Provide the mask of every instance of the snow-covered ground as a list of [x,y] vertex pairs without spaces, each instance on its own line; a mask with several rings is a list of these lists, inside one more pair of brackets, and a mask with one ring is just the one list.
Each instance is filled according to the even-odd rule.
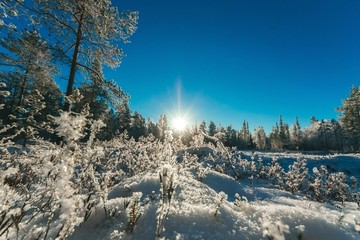
[[[345,207],[336,207],[329,204],[312,201],[301,195],[294,195],[288,192],[275,189],[264,184],[250,184],[246,181],[240,182],[222,173],[212,171],[205,177],[204,182],[197,181],[190,172],[176,173],[174,195],[170,205],[165,206],[167,213],[160,227],[160,238],[165,239],[267,239],[263,236],[271,235],[278,239],[359,239],[360,223],[360,212],[355,203],[346,203]],[[109,205],[113,206],[118,212],[115,217],[105,217],[103,209],[97,208],[95,213],[88,221],[75,231],[71,239],[156,239],[159,226],[158,220],[161,215],[162,207],[159,177],[157,173],[145,173],[128,179],[123,183],[119,184],[109,195]],[[129,220],[128,211],[123,205],[138,192],[142,192],[141,202],[139,206],[141,214],[132,233],[127,232]],[[223,192],[226,198],[223,202],[220,202]],[[239,195],[241,199],[236,200],[235,194]]]
[[243,157],[250,160],[253,155],[257,158],[260,157],[265,161],[270,162],[272,158],[278,158],[279,162],[282,167],[286,169],[290,165],[297,159],[305,159],[307,163],[308,168],[311,169],[314,167],[318,168],[322,165],[326,166],[329,172],[343,172],[347,175],[357,177],[355,178],[360,179],[360,154],[341,154],[337,153],[329,154],[303,153],[297,152],[244,152]]
[[[96,205],[81,205],[82,198],[72,198],[71,194],[79,194],[68,186],[61,189],[50,188],[51,184],[56,188],[65,183],[57,182],[48,182],[38,192],[38,196],[44,196],[51,190],[56,197],[52,205],[49,197],[35,198],[34,202],[37,207],[30,207],[20,219],[21,203],[28,201],[27,199],[19,201],[11,199],[7,185],[5,190],[4,179],[17,171],[16,168],[7,167],[9,159],[16,160],[15,154],[2,155],[1,183],[4,188],[0,188],[0,239],[14,239],[18,236],[27,239],[35,239],[36,233],[43,239],[56,239],[56,232],[61,231],[66,224],[66,218],[77,219],[68,238],[73,240],[110,239],[173,239],[177,240],[185,239],[360,239],[360,212],[358,204],[354,201],[342,203],[334,199],[321,198],[319,202],[309,188],[300,188],[293,193],[280,189],[287,189],[287,183],[279,184],[279,173],[283,178],[289,170],[289,166],[304,158],[311,178],[316,178],[312,169],[326,166],[329,172],[322,176],[328,176],[339,171],[343,172],[348,176],[360,177],[360,154],[343,154],[321,155],[298,153],[252,152],[228,152],[232,157],[225,159],[225,153],[219,148],[185,148],[180,150],[165,144],[151,143],[136,143],[132,142],[120,148],[112,146],[110,153],[106,155],[106,148],[98,147],[89,152],[77,150],[78,156],[69,154],[69,150],[39,148],[43,159],[38,163],[44,167],[43,172],[51,177],[55,170],[64,171],[65,167],[57,168],[51,166],[61,154],[76,162],[80,155],[85,159],[93,157],[97,159],[106,156],[110,159],[117,159],[117,164],[132,173],[123,175],[117,180],[117,184],[100,191],[104,196],[103,200],[95,201]],[[88,206],[93,207],[89,218],[83,222],[83,212],[76,210],[81,207]],[[161,156],[170,160],[156,166],[149,166],[154,156]],[[46,215],[53,210],[52,221],[41,219],[40,214],[35,217],[33,213],[37,212]],[[101,175],[107,168],[96,165],[94,176]],[[31,151],[25,154],[27,161],[32,161]],[[133,171],[139,168],[139,161],[143,162],[141,171]],[[80,196],[94,196],[83,191]],[[46,234],[40,232],[53,225]],[[14,198],[21,198],[20,194],[14,192]],[[277,172],[279,168],[275,162],[285,171]],[[16,208],[10,204],[20,204]],[[268,180],[265,175],[274,177]],[[130,150],[136,154],[131,157]],[[272,164],[273,168],[265,168]],[[86,180],[92,182],[95,178]],[[3,211],[9,211],[5,216]],[[44,161],[48,156],[49,162]],[[158,150],[154,151],[155,144]],[[61,161],[57,164],[65,164]]]

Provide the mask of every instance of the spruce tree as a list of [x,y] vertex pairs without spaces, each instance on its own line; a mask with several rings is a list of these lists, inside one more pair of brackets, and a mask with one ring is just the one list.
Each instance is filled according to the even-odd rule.
[[217,132],[215,123],[212,121],[210,121],[209,125],[208,129],[209,128],[208,132],[209,136],[214,136],[216,133]]
[[257,127],[259,128],[255,128],[254,132],[253,137],[254,142],[257,149],[264,150],[266,147],[266,135],[265,131],[263,127]]
[[349,95],[343,102],[342,106],[337,110],[343,114],[339,117],[339,118],[342,125],[345,130],[351,135],[352,141],[353,150],[359,150],[359,146],[360,124],[360,89],[357,87],[353,86]]
[[298,120],[298,117],[296,117],[295,124],[292,126],[290,134],[291,142],[293,146],[296,150],[300,150],[301,149],[302,139],[302,134],[301,127]]

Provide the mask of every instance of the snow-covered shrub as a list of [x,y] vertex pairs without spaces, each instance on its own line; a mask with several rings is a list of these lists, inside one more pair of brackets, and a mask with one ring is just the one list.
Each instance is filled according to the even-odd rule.
[[[21,238],[27,237],[31,239],[35,236],[46,239],[51,236],[52,238],[63,239],[71,235],[75,227],[83,221],[84,208],[83,201],[83,195],[76,194],[76,188],[71,182],[72,172],[74,159],[69,155],[67,150],[63,151],[58,151],[54,154],[40,155],[38,151],[27,155],[17,155],[19,161],[6,168],[7,172],[11,169],[11,174],[5,176],[4,184],[9,188],[19,192],[19,199],[8,199],[9,203],[12,207],[23,209],[17,219],[12,216],[8,220],[9,225],[3,225],[2,233],[14,234],[10,228],[15,227],[17,236]],[[54,145],[52,151],[56,151]],[[38,222],[42,224],[34,224]]]
[[159,238],[161,236],[159,235],[163,232],[164,228],[163,226],[164,222],[168,215],[170,211],[171,203],[175,188],[175,171],[171,165],[164,165],[164,166],[160,168],[159,174],[160,186],[161,198],[162,202],[160,207],[157,211],[157,228],[156,233]]
[[58,125],[55,130],[56,131],[58,136],[62,137],[66,143],[69,143],[76,142],[84,136],[84,129],[86,125],[87,121],[86,120],[86,116],[76,113],[65,111],[60,111],[60,116],[58,117],[52,117],[51,119],[54,123]]
[[303,225],[297,225],[299,226],[295,226],[295,228],[297,231],[298,236],[297,237],[298,240],[303,240],[303,234],[305,230],[305,226]]
[[[77,227],[89,217],[94,207],[104,200],[104,188],[102,184],[101,175],[96,169],[99,161],[105,154],[102,147],[85,145],[81,148],[73,148],[70,144],[62,147],[39,139],[36,145],[32,145],[27,153],[22,152],[11,154],[2,154],[0,167],[2,179],[1,194],[2,199],[5,204],[1,205],[0,218],[0,237],[6,235],[10,238],[29,239],[67,239]],[[14,198],[15,194],[19,196]]]
[[204,182],[204,180],[206,176],[211,170],[212,169],[208,166],[207,165],[204,169],[201,164],[198,164],[195,169],[197,170],[197,178],[200,182]]
[[249,204],[248,201],[248,199],[244,196],[240,196],[237,192],[234,197],[235,197],[234,205],[238,207],[243,210],[247,208]]
[[201,134],[195,134],[192,139],[191,144],[190,142],[191,146],[196,147],[203,147],[205,144],[204,140],[204,136]]
[[299,160],[301,159],[297,159],[293,164],[289,166],[288,172],[284,174],[284,179],[283,179],[285,187],[285,189],[289,191],[293,194],[299,190],[302,190],[304,186],[307,182],[308,176],[308,169],[306,166],[306,161],[305,159]]
[[174,177],[175,172],[171,166],[170,165],[166,165],[161,168],[159,172],[160,188],[162,203],[163,206],[167,203],[170,207],[172,198],[175,188],[175,175]]
[[310,185],[310,191],[311,189],[314,193],[316,198],[316,200],[321,202],[325,200],[326,192],[326,188],[324,182],[325,180],[323,179],[325,174],[329,174],[328,173],[325,167],[323,166],[320,168],[321,172],[315,166],[313,169],[314,179],[312,183]]
[[278,220],[274,222],[269,220],[265,220],[263,223],[262,228],[263,236],[268,238],[270,240],[285,240],[285,233],[290,233],[289,228],[289,226],[283,223],[281,222],[283,221]]
[[217,203],[216,203],[214,216],[216,217],[220,212],[220,209],[224,202],[227,198],[227,194],[225,194],[225,193],[221,191],[218,195]]
[[[329,173],[325,166],[321,166],[319,171],[315,166],[313,169],[314,178],[310,186],[310,190],[312,190],[317,200],[322,202],[325,201],[341,201],[343,205],[345,201],[351,201],[355,200],[353,196],[353,192],[351,188],[351,183],[349,183],[348,178],[343,172]],[[353,179],[352,183],[355,184],[355,182]]]
[[263,174],[266,179],[270,180],[272,184],[276,185],[280,188],[282,188],[284,172],[283,168],[282,168],[278,162],[278,159],[274,157],[271,162],[270,165],[266,166],[264,166],[263,170]]
[[222,164],[217,164],[215,165],[215,169],[217,172],[224,173],[225,164],[224,163]]
[[140,200],[142,196],[142,193],[140,192],[134,192],[132,197],[127,206],[128,224],[128,230],[129,232],[133,232],[134,228],[135,228],[136,224],[142,213],[141,210],[141,202]]

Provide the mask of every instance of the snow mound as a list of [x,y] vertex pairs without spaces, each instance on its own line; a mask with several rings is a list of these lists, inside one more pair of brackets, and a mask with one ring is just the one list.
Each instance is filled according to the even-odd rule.
[[[89,220],[78,227],[70,239],[204,239],[266,239],[271,236],[275,239],[356,239],[360,237],[359,230],[360,214],[354,203],[347,203],[345,208],[337,208],[332,205],[310,201],[303,196],[297,195],[271,188],[264,184],[239,182],[226,175],[211,170],[202,183],[198,181],[192,172],[178,169],[169,169],[170,173],[174,175],[173,182],[174,187],[171,197],[163,190],[164,182],[160,182],[159,172],[149,172],[126,179],[109,193],[108,199],[103,208],[99,206],[92,215]],[[140,199],[136,203],[136,198]]]

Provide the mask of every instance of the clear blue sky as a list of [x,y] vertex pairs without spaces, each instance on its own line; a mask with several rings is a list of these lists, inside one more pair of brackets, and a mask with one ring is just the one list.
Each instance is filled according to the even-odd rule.
[[352,85],[358,86],[360,82],[360,1],[352,0],[341,1],[325,0],[245,0],[126,0],[120,1],[112,0],[120,9],[138,10],[140,14],[138,30],[132,38],[131,43],[123,47],[127,55],[122,64],[116,71],[106,72],[106,77],[115,79],[122,88],[131,95],[131,109],[140,112],[145,118],[150,117],[156,122],[162,112],[170,118],[179,107],[194,122],[207,121],[212,120],[225,126],[231,124],[236,129],[240,128],[243,120],[248,120],[252,130],[254,126],[263,125],[268,132],[282,114],[285,122],[292,124],[298,115],[302,127],[309,124],[311,115],[321,119],[337,119],[338,114],[335,110],[347,96]]

